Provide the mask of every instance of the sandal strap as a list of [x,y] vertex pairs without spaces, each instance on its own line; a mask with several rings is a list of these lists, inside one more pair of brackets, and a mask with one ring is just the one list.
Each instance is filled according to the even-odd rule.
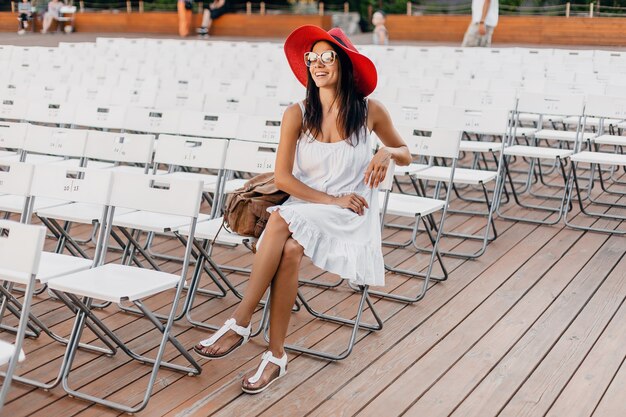
[[272,363],[276,365],[280,368],[279,376],[286,374],[287,356],[286,352],[281,358],[274,357],[270,351],[266,351],[262,357],[262,361],[257,371],[253,376],[248,379],[248,382],[253,384],[259,381],[268,363]]
[[214,344],[223,336],[230,330],[234,331],[238,335],[243,337],[243,341],[242,344],[245,344],[248,340],[251,333],[251,325],[244,327],[237,325],[234,318],[229,318],[220,329],[209,338],[202,341],[198,343],[204,347],[208,347]]

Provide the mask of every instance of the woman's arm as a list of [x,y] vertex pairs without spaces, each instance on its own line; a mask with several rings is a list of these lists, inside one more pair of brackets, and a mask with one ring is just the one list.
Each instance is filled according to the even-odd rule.
[[368,207],[367,201],[361,196],[353,193],[340,197],[336,197],[314,189],[301,182],[293,176],[293,168],[298,138],[300,137],[302,122],[302,114],[298,104],[293,104],[285,112],[281,124],[280,138],[275,167],[275,183],[278,188],[299,199],[313,203],[338,205],[338,206],[349,209],[360,215],[364,214],[364,208]]
[[381,103],[372,99],[368,99],[368,124],[385,146],[380,148],[372,159],[364,175],[364,182],[371,187],[377,187],[384,179],[391,159],[393,159],[397,165],[402,166],[409,165],[412,161],[412,157],[406,144],[393,125],[390,115]]

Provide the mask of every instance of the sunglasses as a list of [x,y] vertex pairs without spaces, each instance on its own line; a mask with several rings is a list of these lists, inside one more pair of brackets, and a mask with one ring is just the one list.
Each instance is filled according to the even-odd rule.
[[304,55],[304,62],[307,67],[311,67],[315,63],[319,61],[324,65],[327,66],[333,65],[336,59],[336,52],[332,50],[328,50],[330,51],[325,51],[320,54],[313,52],[306,52]]

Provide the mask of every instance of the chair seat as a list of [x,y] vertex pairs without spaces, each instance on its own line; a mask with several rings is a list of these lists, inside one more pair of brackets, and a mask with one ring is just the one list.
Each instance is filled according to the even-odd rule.
[[[87,167],[95,169],[105,169],[114,167],[114,163],[109,162],[97,161],[87,161]],[[80,168],[80,159],[72,159],[66,159],[56,163],[57,165],[61,165],[67,168]]]
[[18,154],[15,152],[14,151],[0,150],[0,158],[6,158],[11,157],[15,158]]
[[534,135],[537,130],[537,129],[529,127],[518,127],[514,130],[516,138],[517,137],[530,137]]
[[176,172],[172,173],[165,174],[174,178],[178,178],[194,180],[201,180],[204,184],[203,188],[203,192],[213,192],[215,188],[209,189],[209,185],[214,185],[217,181],[217,175],[197,173],[191,172]]
[[[13,195],[2,195],[0,198],[0,212],[22,213],[25,202],[25,197]],[[41,209],[62,205],[67,203],[67,201],[47,198],[35,198],[34,206],[33,208],[35,212],[39,211]]]
[[[556,140],[574,142],[576,139],[577,134],[573,131],[565,131],[557,130],[543,129],[535,132],[535,137],[539,139]],[[591,132],[583,132],[583,139],[586,140],[591,139],[595,137],[595,133]]]
[[[598,127],[600,122],[601,118],[593,117],[587,117],[584,124],[588,127]],[[571,116],[564,119],[564,123],[567,125],[577,125],[580,119],[576,116]],[[616,125],[623,120],[617,119],[606,118],[604,121],[604,126]]]
[[[118,165],[111,168],[112,171],[118,172],[131,173],[142,174],[145,172],[145,168],[141,166]],[[157,170],[156,175],[158,175],[167,174],[167,170]],[[152,171],[149,172],[152,173]]]
[[[37,154],[27,154],[25,162],[32,164],[48,163],[59,162],[63,161],[65,159],[63,157],[47,155]],[[20,162],[20,157],[19,153],[14,155],[10,155],[3,159],[3,161],[14,162]]]
[[43,251],[40,260],[39,270],[36,277],[42,283],[46,283],[53,279],[66,275],[89,269],[92,265],[93,261],[89,259]]
[[[249,181],[248,179],[234,179],[226,182],[223,192],[226,194],[229,194],[243,187],[245,183]],[[215,182],[214,184],[205,185],[205,192],[215,192],[216,186]]]
[[[217,234],[216,243],[233,244],[242,244],[245,240],[252,241],[256,240],[255,238],[236,234],[231,232],[224,227],[220,232],[223,220],[223,217],[213,219],[197,223],[195,231],[195,238],[200,239],[213,240]],[[188,236],[190,231],[189,226],[184,226],[177,231],[182,235]]]
[[499,152],[501,148],[502,144],[498,142],[469,141],[465,140],[461,141],[459,150],[461,151],[479,153]]
[[[489,182],[495,179],[497,175],[497,172],[463,168],[456,168],[454,174],[453,183],[460,184],[468,184],[475,185]],[[450,167],[433,166],[417,173],[414,176],[419,179],[436,181],[449,182],[451,171]]]
[[575,162],[591,163],[605,165],[613,165],[626,166],[626,155],[622,154],[607,153],[601,152],[596,152],[584,151],[579,153],[572,155],[571,160]]
[[[171,215],[142,211],[132,211],[132,212],[119,215],[115,214],[113,222],[113,226],[123,227],[131,229],[140,229],[144,231],[159,233],[165,233],[173,231],[190,224],[190,218],[186,216]],[[198,221],[206,220],[210,217],[205,214],[199,214]]]
[[[410,195],[394,193],[390,193],[386,214],[397,215],[408,217],[415,217],[415,215],[424,216],[440,210],[445,206],[445,201],[434,199]],[[379,191],[379,203],[382,211],[384,201],[385,193]]]
[[[15,345],[4,341],[0,341],[0,365],[6,364],[10,361],[13,356],[15,352]],[[23,350],[20,350],[19,361],[24,361],[25,357]]]
[[102,266],[64,276],[51,280],[48,284],[51,289],[74,294],[79,296],[95,298],[116,303],[126,300],[132,301],[147,297],[175,287],[179,281],[179,276],[163,272],[147,269],[115,264],[107,264]]
[[399,175],[397,176],[406,175],[411,175],[419,171],[428,167],[429,166],[425,164],[411,163],[410,165],[406,166],[401,166],[395,165],[394,175]]
[[550,148],[518,145],[505,148],[504,154],[510,156],[528,157],[532,158],[547,159],[553,159],[559,158],[563,159],[572,155],[574,151],[563,149]]
[[[63,205],[51,207],[36,211],[36,213],[39,217],[50,218],[77,223],[86,224],[93,224],[101,220],[103,210],[103,206],[95,204],[81,203],[71,203]],[[120,208],[116,208],[116,214],[120,215],[132,212],[132,209]]]
[[[541,115],[532,113],[519,113],[519,120],[522,122],[532,122],[537,123]],[[543,115],[543,122],[562,122],[566,116],[551,115]]]
[[622,146],[626,145],[626,136],[612,135],[602,135],[595,138],[594,141],[596,144],[605,145],[613,145]]

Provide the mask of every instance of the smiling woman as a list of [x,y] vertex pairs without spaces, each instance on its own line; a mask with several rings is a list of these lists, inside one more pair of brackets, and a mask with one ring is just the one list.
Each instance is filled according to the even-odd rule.
[[[379,102],[365,98],[376,88],[377,78],[376,69],[372,61],[358,52],[342,30],[335,28],[327,32],[318,27],[308,25],[296,29],[286,40],[284,49],[289,63],[298,80],[307,87],[306,98],[285,111],[281,124],[280,143],[276,158],[275,181],[277,187],[291,195],[285,203],[268,209],[271,214],[265,230],[259,239],[250,279],[244,298],[231,317],[217,333],[193,347],[198,354],[207,358],[224,357],[246,343],[250,334],[250,320],[255,309],[270,284],[270,334],[269,351],[265,353],[258,369],[245,375],[242,382],[242,390],[247,393],[259,393],[286,373],[287,359],[284,343],[298,287],[298,273],[301,260],[305,254],[317,266],[361,286],[384,285],[384,263],[382,257],[378,202],[378,184],[383,180],[392,159],[399,165],[408,165],[412,159],[407,147],[392,125],[389,115]],[[385,146],[373,154],[374,144],[370,131],[375,131]]]

